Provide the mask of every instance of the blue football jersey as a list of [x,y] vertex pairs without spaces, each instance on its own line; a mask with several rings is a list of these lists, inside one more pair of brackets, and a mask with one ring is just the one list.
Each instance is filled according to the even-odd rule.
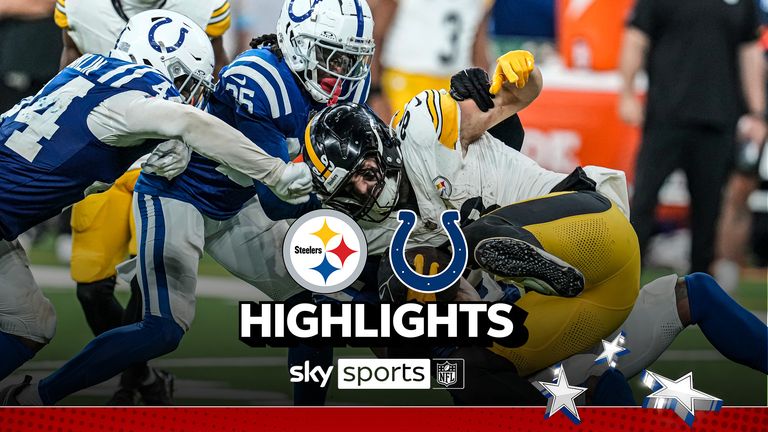
[[[267,47],[245,51],[219,73],[219,80],[207,106],[207,111],[240,131],[254,143],[272,156],[288,161],[291,147],[297,151],[303,143],[305,130],[312,112],[322,109],[325,105],[315,102],[303,88],[285,62],[279,59]],[[256,194],[257,187],[267,189],[249,177],[193,152],[192,158],[185,172],[170,181],[161,177],[142,173],[136,187],[136,191],[156,196],[167,197],[190,203],[205,215],[218,220],[228,219],[241,210],[244,204]],[[356,102],[363,103],[367,97],[370,77],[351,90],[349,98]]]
[[88,125],[89,113],[105,100],[122,92],[135,91],[146,93],[147,97],[157,96],[175,100],[180,96],[170,81],[153,68],[99,55],[85,55],[57,75],[36,95],[25,99],[1,116],[0,129],[0,239],[10,240],[37,224],[59,213],[65,208],[83,199],[87,190],[95,184],[107,185],[112,183],[126,171],[138,158],[152,150],[159,140],[148,140],[139,146],[119,147],[107,145],[95,137]]

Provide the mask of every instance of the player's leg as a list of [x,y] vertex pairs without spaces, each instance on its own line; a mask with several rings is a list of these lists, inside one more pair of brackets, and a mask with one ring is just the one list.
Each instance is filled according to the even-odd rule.
[[136,193],[134,199],[134,213],[138,215],[137,228],[140,234],[138,265],[139,282],[142,288],[144,308],[144,318],[142,322],[113,329],[101,334],[87,345],[81,352],[52,374],[40,381],[38,385],[21,389],[16,398],[21,404],[52,404],[77,391],[99,383],[114,376],[135,363],[149,360],[175,350],[193,318],[195,301],[194,294],[197,275],[198,262],[202,254],[203,240],[203,218],[193,206],[176,200],[149,196]]
[[71,275],[77,284],[77,297],[82,307],[88,324],[95,336],[122,324],[123,308],[114,295],[115,280],[115,266],[125,259],[130,235],[128,220],[131,204],[131,195],[123,192],[116,184],[105,192],[89,196],[73,206],[71,223],[72,227],[72,244]]
[[[699,273],[679,278],[675,274],[662,277],[647,284],[642,288],[634,307],[627,319],[608,339],[613,339],[621,330],[625,332],[625,348],[629,349],[629,354],[622,356],[616,367],[627,377],[632,377],[656,361],[684,328],[692,324],[697,324],[714,348],[729,359],[767,374],[768,328],[757,317],[730,298],[711,276]],[[593,363],[603,348],[600,343],[586,352],[575,355],[563,362],[569,374],[582,381],[603,372],[606,366]]]
[[[733,300],[710,275],[703,273],[694,273],[684,277],[677,286],[678,293],[678,310],[685,324],[685,314],[689,311],[690,323],[699,326],[707,339],[719,352],[731,360],[768,374],[768,327],[760,319]],[[686,294],[688,301],[683,301]]]
[[691,265],[690,272],[709,272],[714,255],[716,227],[720,214],[723,189],[727,181],[732,164],[735,150],[733,132],[717,131],[697,131],[698,136],[695,142],[688,145],[688,157],[683,165],[685,169],[690,197],[691,249]]
[[56,315],[53,306],[44,295],[34,280],[31,273],[26,255],[19,243],[0,240],[0,354],[0,382],[29,359],[52,339],[55,331]]
[[679,158],[683,157],[683,143],[690,138],[683,132],[658,128],[647,127],[644,131],[642,142],[636,159],[635,170],[634,191],[631,204],[631,221],[637,235],[641,253],[645,255],[647,246],[653,230],[655,218],[655,211],[658,200],[658,192],[666,179],[680,164]]
[[205,217],[205,251],[215,260],[234,275],[257,288],[273,300],[281,302],[304,290],[290,277],[284,264],[281,247],[289,226],[286,221],[272,221],[264,213],[257,198],[253,199],[236,215],[226,221],[216,221]]
[[577,193],[555,194],[505,207],[485,216],[467,228],[467,232],[489,216],[496,216],[492,219],[496,225],[505,220],[513,226],[517,224],[533,235],[545,251],[571,264],[585,275],[586,287],[578,297],[570,298],[547,296],[534,292],[527,293],[516,304],[529,313],[524,324],[529,334],[528,340],[517,349],[495,345],[493,350],[511,361],[522,377],[591,347],[607,336],[625,320],[635,301],[639,285],[639,252],[635,235],[629,223],[616,205],[594,192]]
[[[238,215],[226,221],[206,220],[206,252],[235,276],[258,288],[273,300],[293,302],[312,302],[312,296],[292,280],[285,269],[280,248],[288,228],[286,221],[275,222],[266,217],[257,199],[253,199]],[[313,366],[318,365],[326,368],[332,364],[333,352],[332,347],[312,347],[305,345],[289,348],[289,366],[309,361]],[[295,383],[294,388],[294,404],[299,405],[324,405],[327,389],[314,383]]]

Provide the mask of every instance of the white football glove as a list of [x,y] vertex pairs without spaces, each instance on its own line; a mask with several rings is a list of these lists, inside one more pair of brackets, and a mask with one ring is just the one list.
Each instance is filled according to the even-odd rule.
[[170,180],[182,173],[186,168],[191,158],[191,150],[187,145],[180,141],[176,140],[169,140],[159,144],[151,154],[146,162],[142,164],[142,168],[143,172],[160,176]]
[[312,176],[309,167],[304,163],[287,163],[285,168],[280,178],[275,185],[269,187],[275,195],[282,200],[290,204],[300,204],[309,201],[309,194],[312,190]]

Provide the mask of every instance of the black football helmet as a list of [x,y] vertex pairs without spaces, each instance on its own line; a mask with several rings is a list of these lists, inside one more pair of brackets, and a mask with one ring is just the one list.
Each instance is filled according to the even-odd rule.
[[[303,156],[312,173],[314,188],[324,205],[348,214],[353,218],[378,222],[384,220],[394,208],[397,202],[403,167],[403,162],[399,141],[391,131],[367,106],[351,103],[341,103],[322,110],[313,117],[306,129]],[[365,198],[354,195],[350,181],[357,174],[376,183]],[[374,160],[373,167],[366,160]]]

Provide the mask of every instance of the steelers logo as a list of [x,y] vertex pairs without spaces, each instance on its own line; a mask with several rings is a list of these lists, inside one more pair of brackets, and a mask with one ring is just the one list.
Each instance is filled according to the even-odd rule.
[[367,244],[361,228],[347,215],[334,210],[324,209],[311,212],[301,217],[292,224],[286,235],[283,245],[283,252],[286,268],[293,279],[304,288],[319,293],[333,293],[348,287],[359,277],[365,265],[367,254]]

